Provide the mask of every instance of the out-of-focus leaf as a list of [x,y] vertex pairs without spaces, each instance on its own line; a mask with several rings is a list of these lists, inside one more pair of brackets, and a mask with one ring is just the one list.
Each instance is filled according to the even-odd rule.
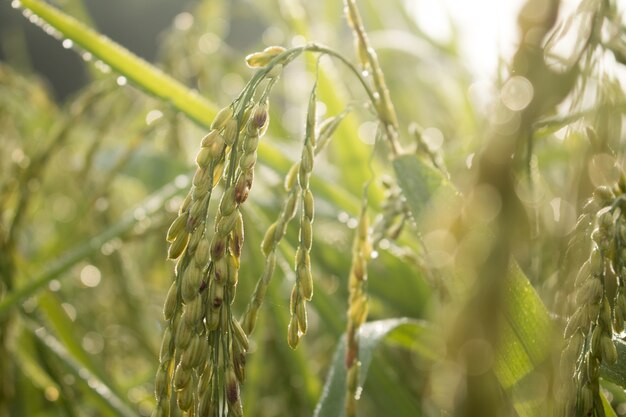
[[26,328],[32,332],[36,338],[40,340],[46,348],[60,360],[88,390],[97,399],[99,404],[104,407],[107,414],[112,413],[117,416],[124,417],[138,417],[138,414],[128,407],[123,400],[116,395],[106,384],[87,369],[78,363],[67,351],[62,344],[43,327],[30,320],[26,319],[25,322]]
[[[494,369],[496,375],[502,387],[511,395],[516,411],[520,417],[541,416],[541,402],[546,399],[544,394],[532,390],[534,372],[546,359],[550,351],[551,343],[552,325],[546,308],[519,266],[513,263],[504,288],[504,299],[502,305],[507,307],[503,312],[505,320],[502,322]],[[441,192],[452,193],[452,186],[446,182],[441,174],[414,155],[404,155],[394,160],[394,168],[401,188],[413,215],[417,219],[434,196]]]
[[22,6],[32,11],[64,36],[108,65],[139,87],[171,104],[198,122],[205,125],[209,124],[217,109],[215,105],[145,61],[103,35],[99,34],[75,19],[39,0],[21,0]]
[[[427,358],[437,357],[437,352],[433,347],[432,342],[435,338],[430,327],[423,322],[402,318],[370,322],[363,325],[359,333],[360,346],[359,353],[360,368],[358,386],[363,387],[376,347],[387,337],[394,335],[394,341],[402,340],[409,336],[412,340],[412,348],[418,352],[424,352]],[[346,373],[344,358],[346,351],[345,337],[340,343],[334,355],[331,367],[328,373],[321,397],[314,412],[314,417],[345,417]]]
[[601,397],[605,414],[606,417],[617,417],[617,415],[615,411],[611,406],[609,402],[606,398],[604,394],[602,394]]
[[411,154],[398,156],[393,162],[394,169],[399,184],[403,192],[414,218],[418,220],[422,213],[436,193],[443,192],[447,195],[454,195],[454,188],[443,177],[440,172],[427,163],[418,156]]
[[163,206],[169,198],[180,193],[188,187],[189,181],[183,177],[179,177],[185,180],[178,179],[170,183],[149,197],[140,205],[129,212],[120,222],[86,242],[82,243],[57,259],[44,271],[25,285],[14,290],[5,296],[0,303],[0,317],[11,308],[28,297],[32,295],[73,266],[91,254],[101,249],[102,245],[114,238],[118,237],[131,230],[139,221],[162,211]]

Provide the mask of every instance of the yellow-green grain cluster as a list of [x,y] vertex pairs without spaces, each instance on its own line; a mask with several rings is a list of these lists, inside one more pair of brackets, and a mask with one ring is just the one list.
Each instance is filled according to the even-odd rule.
[[312,225],[314,217],[314,201],[312,193],[309,188],[309,179],[313,168],[315,152],[316,136],[316,86],[314,86],[310,96],[307,114],[304,144],[298,169],[297,181],[300,190],[301,208],[299,231],[299,243],[296,253],[295,266],[296,282],[292,290],[290,302],[290,309],[291,317],[288,327],[288,343],[292,348],[296,348],[300,338],[307,330],[307,322],[306,301],[311,301],[313,294],[313,278],[311,269],[310,252],[312,244]]
[[359,347],[359,339],[358,334],[360,326],[366,321],[369,308],[368,298],[365,285],[367,280],[367,264],[370,258],[372,249],[369,233],[369,223],[366,204],[364,203],[361,210],[352,249],[352,263],[349,278],[349,288],[348,321],[346,335],[346,352],[345,363],[347,370],[347,382],[346,415],[352,417],[356,415],[356,406],[358,387],[358,379],[360,364],[358,359]]
[[626,314],[626,290],[624,286],[626,278],[626,218],[623,213],[626,208],[626,197],[624,184],[621,180],[619,185],[612,187],[602,186],[596,189],[593,197],[585,207],[585,212],[578,223],[591,234],[591,250],[588,258],[579,269],[574,283],[575,289],[572,300],[576,307],[568,320],[564,333],[567,344],[561,359],[561,371],[564,381],[564,397],[570,399],[564,405],[566,413],[578,413],[575,415],[605,415],[599,410],[603,407],[599,389],[599,372],[601,363],[612,364],[617,361],[617,351],[613,339],[614,333],[623,333]]
[[[245,380],[245,355],[248,348],[248,339],[239,322],[234,318],[231,308],[237,286],[239,265],[244,236],[244,228],[240,205],[246,201],[253,181],[259,138],[267,129],[268,117],[267,102],[234,104],[217,113],[212,129],[202,140],[196,159],[197,167],[192,186],[167,234],[170,244],[168,258],[177,259],[176,278],[169,291],[165,303],[164,314],[167,325],[164,334],[155,386],[157,405],[154,415],[169,416],[170,399],[175,394],[178,409],[191,415],[214,416],[232,415],[239,416],[243,414],[240,396],[240,386]],[[214,188],[224,178],[224,186],[214,222],[208,220],[210,199]]]
[[[287,194],[285,201],[276,221],[269,226],[262,241],[262,251],[266,258],[263,270],[258,280],[252,297],[243,316],[242,323],[246,334],[251,334],[255,327],[260,307],[264,300],[267,289],[275,270],[278,245],[285,235],[289,224],[295,216],[297,209],[297,204],[302,194],[299,182],[300,163],[295,163],[288,172],[285,178],[284,187]],[[349,112],[345,111],[338,115],[327,118],[320,124],[315,135],[317,139],[316,144],[313,150],[314,158],[328,144],[338,126]],[[308,203],[310,207],[306,210],[311,216],[310,220],[313,220],[313,197],[309,189]],[[301,314],[305,315],[304,319],[306,320],[306,312],[303,308],[305,303],[301,303]]]

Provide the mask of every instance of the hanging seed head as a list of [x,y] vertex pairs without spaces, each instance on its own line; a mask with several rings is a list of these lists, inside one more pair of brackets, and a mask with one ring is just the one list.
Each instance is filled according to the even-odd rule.
[[298,196],[298,193],[290,193],[290,194],[285,204],[284,213],[283,219],[292,219],[295,215]]
[[196,162],[199,167],[204,168],[208,167],[208,166],[212,159],[211,152],[210,148],[202,147],[201,147],[196,157]]
[[590,348],[592,353],[597,356],[601,355],[600,354],[601,344],[601,340],[603,336],[603,334],[602,330],[600,326],[595,326],[595,327],[592,333],[591,342]]
[[243,204],[247,199],[249,194],[250,188],[250,183],[247,178],[247,176],[242,173],[238,178],[235,185],[234,190],[235,190],[234,195],[234,200],[236,204]]
[[604,268],[602,256],[600,252],[597,248],[596,249],[595,247],[590,256],[590,270],[592,274],[597,276],[602,274]]
[[284,52],[285,52],[285,48],[278,46],[271,46],[266,48],[261,52],[257,52],[247,55],[245,59],[247,66],[251,68],[260,68],[264,67],[268,65],[272,59]]
[[226,124],[224,130],[223,139],[227,146],[232,146],[237,138],[239,129],[238,128],[238,124],[236,119],[230,119]]
[[[300,165],[301,174],[304,170],[304,173],[309,174],[313,170],[314,158],[313,146],[309,143],[304,148],[302,153]],[[302,187],[305,188],[307,187]]]
[[182,203],[179,210],[179,215],[184,213],[187,212],[191,203],[192,199],[191,193],[188,193]]
[[181,390],[187,386],[191,378],[191,370],[182,366],[180,363],[176,368],[174,376],[174,386],[176,390]]
[[237,342],[242,348],[245,351],[247,351],[249,347],[249,341],[247,336],[240,324],[235,318],[231,322],[234,336]]
[[292,189],[296,182],[299,170],[299,163],[293,164],[289,171],[285,178],[285,184],[284,182],[285,191],[289,191]]
[[[195,172],[192,181],[192,185],[195,187],[200,187],[203,185],[208,185],[208,169],[198,167]],[[193,201],[197,199],[193,193],[192,194]]]
[[307,314],[305,302],[301,302],[297,304],[296,311],[296,315],[298,326],[300,330],[303,334],[306,333],[308,324],[307,321]]
[[184,312],[182,316],[184,322],[190,327],[195,326],[202,318],[204,313],[203,304],[200,298],[201,297],[197,297],[185,305]]
[[176,309],[177,303],[177,287],[176,282],[173,282],[170,287],[168,291],[164,305],[164,309],[163,312],[165,320],[169,321],[173,316]]
[[238,209],[236,212],[237,213],[235,225],[232,232],[230,241],[231,245],[231,250],[232,254],[238,258],[241,254],[242,249],[244,240],[244,227],[243,218],[241,213]]
[[304,213],[306,217],[312,221],[314,217],[314,200],[313,195],[311,191],[307,189],[304,193],[303,201],[304,209]]
[[232,231],[236,224],[239,212],[236,210],[231,213],[225,216],[220,216],[217,222],[217,232],[220,236],[225,237]]
[[214,261],[214,273],[215,281],[221,284],[224,284],[227,278],[228,274],[228,267],[227,258],[228,257],[224,256]]
[[[309,185],[309,172],[311,171],[307,171],[305,167],[303,167],[303,162],[301,161],[298,174],[298,182],[302,190],[308,189]],[[303,156],[304,158],[304,154],[303,152]]]
[[223,305],[224,291],[224,285],[215,281],[211,281],[209,289],[211,308],[215,310],[219,309]]
[[249,335],[253,332],[257,320],[258,314],[258,308],[254,308],[247,310],[243,318],[243,328],[246,334]]
[[178,321],[176,326],[176,330],[175,345],[176,349],[182,349],[186,348],[189,344],[191,340],[192,335],[192,331],[186,320],[184,318],[186,312],[183,312]]
[[276,255],[275,251],[272,251],[267,255],[265,268],[262,277],[262,282],[266,284],[267,285],[270,281],[275,269],[276,261]]
[[[262,103],[255,108],[252,118],[252,125],[258,130],[262,131],[267,128],[269,118],[268,107],[266,103]],[[260,133],[259,136],[263,136]]]
[[207,238],[203,237],[198,243],[194,256],[194,259],[197,266],[202,267],[208,263],[210,255],[210,244]]
[[221,199],[219,208],[221,216],[226,216],[233,212],[236,208],[235,195],[235,190],[233,187],[229,187],[224,193]]
[[238,281],[239,260],[231,254],[225,257],[227,260],[228,268],[228,272],[226,284],[233,288],[237,285]]
[[609,364],[613,364],[617,362],[617,357],[618,357],[616,348],[610,336],[603,335],[601,342],[601,356],[604,361]]
[[193,404],[193,391],[190,387],[186,387],[177,393],[177,403],[179,408],[184,411],[189,411]]
[[218,131],[225,127],[226,124],[232,119],[234,114],[232,106],[228,106],[219,111],[214,120],[211,126],[211,130],[216,130]]
[[209,148],[213,146],[217,141],[218,143],[220,139],[220,135],[219,130],[212,130],[202,138],[201,143],[201,147],[204,148]]
[[576,298],[580,305],[583,305],[591,303],[596,303],[600,301],[603,293],[603,288],[600,279],[594,278],[590,278],[586,283],[579,291]]
[[262,241],[261,247],[264,255],[267,256],[272,249],[275,241],[274,237],[276,229],[276,222],[270,225],[267,230]]
[[581,329],[584,319],[586,319],[586,310],[581,306],[571,315],[564,331],[564,338],[569,339],[573,335],[576,330]]
[[240,166],[243,171],[247,171],[251,170],[254,166],[256,162],[257,158],[257,156],[256,152],[252,152],[252,153],[245,154],[240,160]]
[[192,263],[188,266],[184,272],[182,277],[181,290],[181,294],[184,302],[189,303],[195,299],[198,295],[199,290],[202,279],[202,273],[200,268],[196,265]]
[[183,213],[178,216],[172,223],[167,232],[167,242],[173,242],[180,234],[184,232],[185,226],[187,221],[188,215],[187,213]]
[[294,349],[296,348],[299,342],[300,337],[298,331],[298,325],[296,316],[292,316],[290,322],[288,326],[288,343],[291,348]]
[[189,233],[180,233],[177,237],[171,244],[168,251],[168,259],[177,259],[182,253],[186,247],[189,240]]
[[255,152],[257,150],[259,142],[259,138],[258,131],[257,132],[255,128],[253,132],[249,132],[247,136],[246,136],[242,146],[244,154],[247,154]]
[[216,330],[218,328],[220,320],[220,309],[209,308],[207,309],[206,310],[206,324],[207,330],[212,331]]
[[226,388],[227,400],[229,405],[233,405],[239,402],[240,398],[239,385],[236,375],[232,366],[232,364],[229,364],[225,377],[226,377]]
[[170,347],[172,336],[171,328],[168,325],[165,329],[162,341],[159,355],[159,359],[160,363],[164,363],[168,362],[171,358],[173,353],[171,347]]
[[167,369],[164,369],[163,366],[160,366],[157,371],[157,374],[155,380],[155,393],[157,398],[161,398],[162,394],[166,393],[167,389]]
[[312,245],[312,226],[310,220],[306,219],[301,222],[300,229],[300,234],[299,238],[301,243],[305,249],[310,250]]
[[605,295],[602,300],[601,306],[599,314],[599,323],[606,332],[610,333],[612,317],[610,303]]
[[214,261],[223,257],[226,249],[226,244],[225,239],[214,235],[211,245],[211,257]]
[[[211,400],[210,395],[202,395],[201,398],[199,406],[199,411],[198,416],[213,416],[215,413],[215,409],[213,401]],[[211,390],[203,390],[203,392],[208,392]]]
[[[204,237],[204,231],[203,227],[198,227],[196,226],[190,237],[187,250],[190,255],[193,255],[199,243]],[[198,226],[203,225],[203,221],[200,221],[198,225]]]
[[309,302],[312,298],[313,294],[313,280],[311,272],[310,265],[300,264],[297,268],[297,280],[300,293],[301,297]]
[[625,319],[623,310],[617,306],[616,307],[614,311],[613,326],[615,333],[622,333],[624,330],[624,323]]

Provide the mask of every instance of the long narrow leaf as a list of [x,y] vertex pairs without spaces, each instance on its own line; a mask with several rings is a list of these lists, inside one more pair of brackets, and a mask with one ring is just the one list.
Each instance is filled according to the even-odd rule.
[[[544,363],[550,353],[552,326],[547,310],[524,274],[515,263],[506,278],[503,305],[507,307],[502,313],[505,319],[501,325],[499,343],[497,350],[494,371],[502,387],[511,395],[517,414],[521,417],[533,417],[541,415],[541,401],[546,400],[542,393],[534,392],[531,388],[533,372]],[[413,215],[417,220],[436,194],[453,195],[455,190],[439,173],[414,155],[404,155],[394,160],[394,168],[400,185]]]
[[209,124],[216,111],[216,106],[198,94],[164,73],[155,67],[104,36],[99,34],[75,19],[39,0],[21,0],[22,6],[28,9],[40,17],[66,38],[71,40],[77,45],[88,51],[124,76],[130,81],[147,92],[169,102],[175,107],[203,125]]
[[105,383],[76,361],[74,357],[68,353],[63,345],[43,327],[30,320],[26,319],[25,322],[26,327],[39,339],[48,350],[52,353],[91,391],[100,401],[105,406],[116,415],[123,417],[138,417],[138,414],[128,407],[123,400],[116,395]]
[[[403,318],[370,322],[363,325],[359,333],[360,346],[359,353],[360,368],[358,385],[362,387],[365,382],[375,349],[385,338],[393,332],[407,332],[413,340],[413,346],[419,346],[419,351],[428,352],[426,356],[431,358],[437,355],[431,344],[434,339],[431,328],[422,322]],[[314,413],[314,417],[345,417],[346,373],[344,359],[346,350],[345,338],[342,338],[333,358],[331,367],[327,376],[323,391]]]
[[87,241],[80,244],[60,257],[36,277],[23,286],[17,288],[5,296],[0,303],[0,317],[5,314],[8,310],[20,302],[31,296],[73,266],[93,253],[100,250],[103,244],[130,231],[141,219],[162,211],[162,207],[168,199],[186,189],[189,181],[174,180],[149,197],[140,205],[129,212],[120,222]]

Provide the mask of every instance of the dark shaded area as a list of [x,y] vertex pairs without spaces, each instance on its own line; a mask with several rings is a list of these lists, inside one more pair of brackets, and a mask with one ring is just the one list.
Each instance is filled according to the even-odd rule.
[[[0,1],[0,61],[8,61],[24,71],[39,73],[49,84],[56,99],[62,101],[86,84],[89,76],[84,63],[75,51],[64,49],[59,41],[49,36],[22,16],[21,10],[12,9],[10,1]],[[147,60],[152,62],[156,58],[160,35],[169,26],[176,15],[189,8],[193,1],[151,0],[106,0],[84,0],[84,4],[93,22],[94,28]],[[24,46],[27,53],[19,52]]]

